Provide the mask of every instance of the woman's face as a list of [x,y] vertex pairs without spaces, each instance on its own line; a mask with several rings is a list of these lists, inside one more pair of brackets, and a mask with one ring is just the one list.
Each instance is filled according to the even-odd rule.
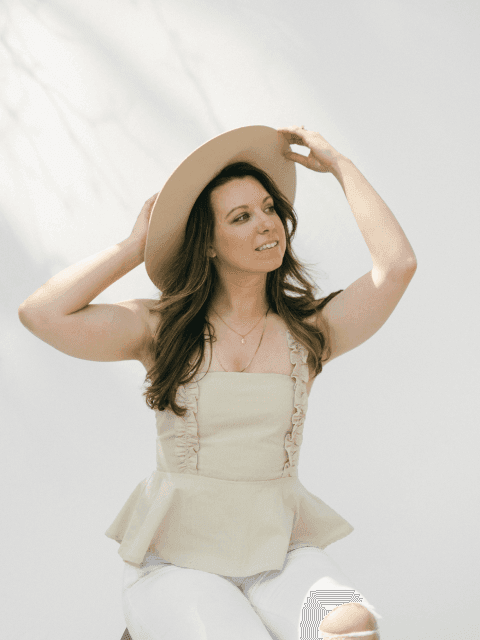
[[[285,231],[281,219],[274,208],[274,201],[261,183],[251,176],[247,176],[240,178],[234,178],[229,182],[214,189],[211,194],[211,203],[215,216],[214,239],[212,257],[216,255],[219,265],[255,273],[266,273],[277,269],[282,263],[286,245]],[[271,249],[256,250],[259,246],[278,240],[277,246]]]

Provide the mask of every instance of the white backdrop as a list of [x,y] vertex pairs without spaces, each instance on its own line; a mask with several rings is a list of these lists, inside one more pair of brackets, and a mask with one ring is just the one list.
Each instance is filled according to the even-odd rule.
[[[144,202],[160,188],[177,165],[198,146],[224,131],[249,124],[300,125],[319,132],[337,149],[352,160],[390,207],[412,244],[418,260],[418,271],[390,319],[372,339],[328,365],[312,387],[300,463],[300,481],[352,523],[356,531],[326,549],[382,615],[382,640],[473,638],[478,635],[479,515],[478,327],[479,153],[478,46],[479,4],[472,2],[368,0],[363,1],[283,0],[101,0],[3,0],[1,7],[0,286],[2,569],[1,573],[2,633],[10,640],[119,640],[125,627],[119,596],[123,567],[117,544],[103,534],[135,486],[155,468],[155,421],[142,396],[145,370],[138,361],[102,363],[70,358],[25,330],[17,316],[18,305],[58,271],[128,237]],[[297,164],[299,227],[295,247],[302,260],[316,263],[323,295],[347,286],[371,268],[370,255],[339,183],[333,175],[315,173]],[[101,303],[156,296],[143,264],[94,299]]]

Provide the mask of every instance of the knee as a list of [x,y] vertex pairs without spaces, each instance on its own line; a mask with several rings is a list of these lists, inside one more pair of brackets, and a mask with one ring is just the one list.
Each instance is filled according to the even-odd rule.
[[377,623],[374,615],[359,603],[346,603],[335,608],[325,617],[320,625],[319,629],[327,634],[350,634],[357,631],[372,631],[372,635],[364,635],[358,637],[362,640],[380,640],[378,634],[373,632],[377,627]]

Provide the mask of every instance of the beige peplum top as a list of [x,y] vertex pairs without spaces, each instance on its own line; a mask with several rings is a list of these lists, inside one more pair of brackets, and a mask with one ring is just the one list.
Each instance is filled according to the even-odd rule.
[[192,381],[177,390],[177,402],[188,408],[184,418],[176,416],[170,409],[156,412],[156,470],[138,484],[104,535],[121,543],[118,552],[124,561],[140,566],[148,551],[175,565],[228,576],[249,576],[263,571],[282,569],[287,552],[302,546],[314,546],[322,549],[353,532],[353,526],[319,498],[308,491],[298,479],[299,457],[308,402],[306,384],[309,378],[306,349],[287,329],[286,333],[293,370],[291,375],[271,373],[219,372],[198,372]]

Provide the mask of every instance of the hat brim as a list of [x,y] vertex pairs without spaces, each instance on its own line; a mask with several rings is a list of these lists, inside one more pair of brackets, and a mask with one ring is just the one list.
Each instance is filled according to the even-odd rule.
[[296,191],[296,163],[284,157],[283,152],[292,149],[282,134],[272,127],[261,125],[255,125],[237,128],[221,134],[211,139],[196,149],[178,166],[165,183],[155,201],[150,217],[144,256],[147,274],[155,285],[161,290],[163,282],[162,274],[168,269],[168,265],[181,247],[184,240],[184,234],[190,212],[197,198],[213,177],[229,164],[240,161],[251,162],[268,173],[287,200],[293,205]]

